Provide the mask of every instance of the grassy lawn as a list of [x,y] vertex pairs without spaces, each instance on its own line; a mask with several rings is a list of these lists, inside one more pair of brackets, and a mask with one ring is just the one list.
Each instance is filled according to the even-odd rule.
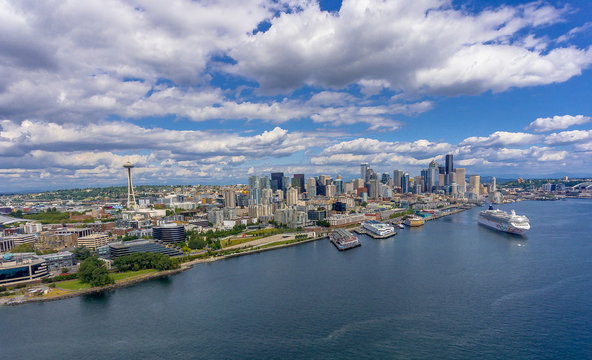
[[122,280],[137,276],[155,272],[158,270],[152,269],[143,269],[145,270],[134,271],[130,271],[118,273],[115,273],[111,274],[114,279],[116,282]]
[[74,291],[87,289],[91,287],[89,284],[82,283],[79,279],[73,279],[75,280],[70,280],[58,282],[55,283],[57,288],[65,289]]
[[[58,282],[55,283],[57,288],[69,290],[74,291],[89,289],[91,286],[88,284],[83,283],[78,279],[73,279],[75,280],[70,280]],[[130,278],[158,271],[154,269],[146,269],[144,270],[134,271],[130,271],[118,273],[112,273],[111,275],[116,282],[118,282]]]
[[256,237],[248,237],[235,239],[223,240],[221,244],[223,248],[244,243],[256,240],[263,238],[262,236],[258,236]]

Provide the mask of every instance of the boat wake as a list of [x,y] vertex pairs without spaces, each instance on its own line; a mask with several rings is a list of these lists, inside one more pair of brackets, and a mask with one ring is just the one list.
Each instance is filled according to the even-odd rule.
[[327,342],[339,339],[344,336],[356,331],[370,329],[375,327],[376,325],[384,323],[393,321],[395,319],[392,317],[382,317],[373,319],[348,323],[333,331],[327,336],[320,340]]
[[516,292],[504,295],[494,301],[491,306],[493,311],[498,310],[504,303],[527,298],[545,293],[560,288],[565,285],[574,281],[579,280],[587,275],[580,275],[566,278],[549,285],[534,289]]

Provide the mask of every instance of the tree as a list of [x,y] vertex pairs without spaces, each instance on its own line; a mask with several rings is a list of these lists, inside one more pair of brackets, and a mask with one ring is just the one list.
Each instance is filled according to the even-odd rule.
[[206,245],[206,243],[201,236],[199,237],[192,237],[188,242],[188,247],[192,249],[203,249]]
[[124,241],[128,241],[135,240],[139,238],[137,235],[126,235],[121,239]]
[[80,246],[80,247],[75,248],[74,253],[76,257],[78,260],[82,261],[92,256],[91,250],[84,246]]
[[326,220],[319,220],[316,222],[318,226],[329,227],[331,226],[329,222]]
[[33,247],[33,245],[26,243],[15,246],[11,250],[11,252],[16,253],[24,253],[33,252],[35,251]]
[[165,255],[158,253],[132,253],[132,254],[116,258],[113,263],[113,266],[117,268],[119,272],[128,271],[135,271],[145,269],[170,270],[178,267],[177,261]]
[[107,269],[104,263],[95,256],[91,256],[84,260],[81,264],[79,269],[78,276],[81,282],[90,284],[92,286],[102,286],[114,283],[113,278],[109,274]]
[[210,243],[210,248],[214,250],[218,250],[222,248],[221,247],[220,241],[212,241],[211,245]]

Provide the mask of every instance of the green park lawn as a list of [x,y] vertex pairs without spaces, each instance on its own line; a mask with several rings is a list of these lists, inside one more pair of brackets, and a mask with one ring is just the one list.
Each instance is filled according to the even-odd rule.
[[[83,283],[78,279],[73,279],[75,280],[70,280],[58,282],[55,283],[57,288],[60,288],[73,291],[76,291],[88,289],[91,287],[89,284]],[[126,279],[158,271],[154,269],[143,269],[145,270],[134,271],[130,271],[118,273],[114,273],[110,274],[116,282]]]

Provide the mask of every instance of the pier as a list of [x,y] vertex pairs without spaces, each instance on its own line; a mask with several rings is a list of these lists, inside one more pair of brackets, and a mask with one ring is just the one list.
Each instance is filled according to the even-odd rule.
[[360,227],[353,230],[356,233],[360,235],[367,235],[375,239],[384,239],[392,237],[396,235],[397,233],[396,231],[393,233],[386,235],[381,236],[374,233],[366,230]]
[[[452,208],[450,208],[443,210],[438,214],[437,215],[435,214],[431,216],[423,218],[425,222],[441,218],[447,216],[459,213],[464,211],[467,210],[466,208],[456,207]],[[397,225],[405,223],[404,222],[403,217],[399,217],[401,218],[396,218],[391,220],[387,222],[393,225]]]

